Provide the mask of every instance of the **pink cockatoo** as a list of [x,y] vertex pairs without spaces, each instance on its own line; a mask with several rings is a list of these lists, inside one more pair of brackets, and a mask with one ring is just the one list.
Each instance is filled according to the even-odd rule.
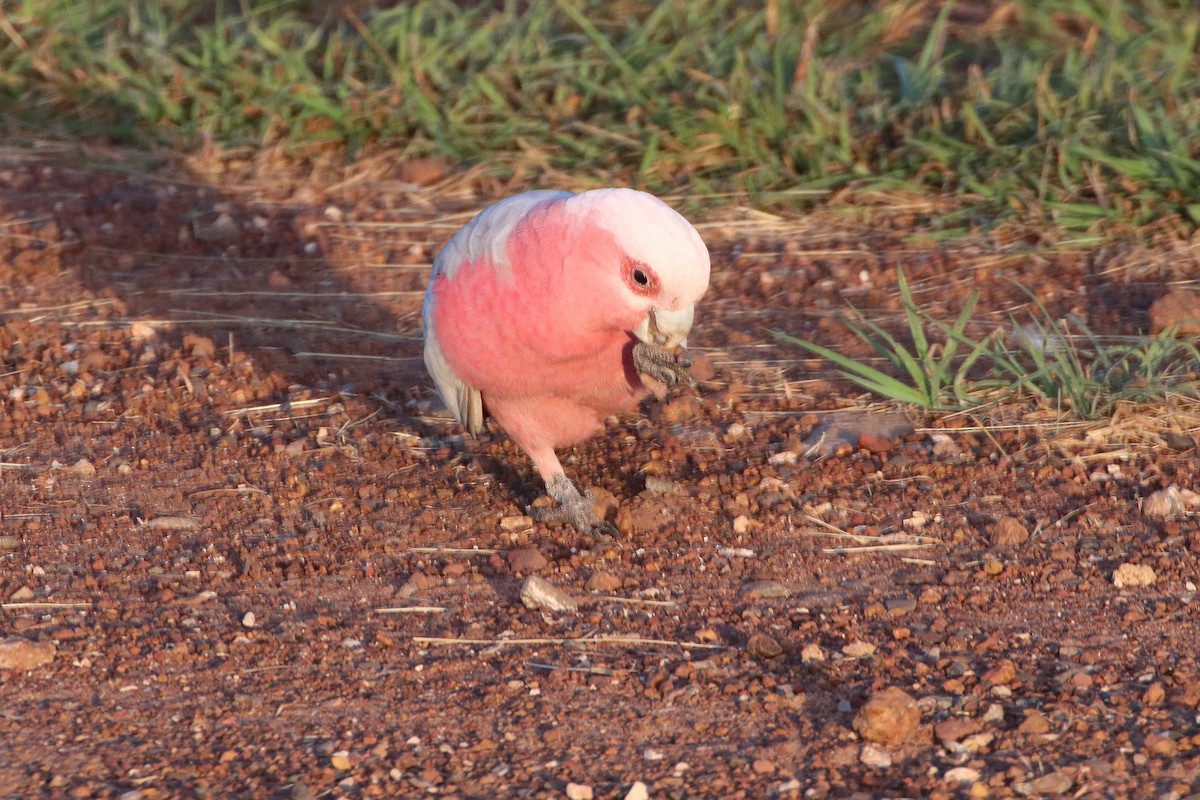
[[616,532],[596,514],[591,493],[581,492],[566,475],[554,449],[579,442],[600,430],[607,415],[631,409],[648,393],[647,383],[694,385],[685,348],[696,305],[709,286],[710,256],[696,229],[664,202],[644,192],[614,187],[584,192],[532,191],[510,197],[484,210],[463,227],[436,256],[423,306],[424,359],[438,391],[455,418],[474,435],[483,429],[485,409],[531,458],[558,508],[540,513],[540,519],[572,523],[580,532]]

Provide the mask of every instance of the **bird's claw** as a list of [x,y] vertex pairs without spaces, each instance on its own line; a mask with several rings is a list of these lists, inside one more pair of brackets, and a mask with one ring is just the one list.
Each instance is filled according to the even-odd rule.
[[633,364],[638,373],[647,375],[670,388],[679,385],[695,387],[697,382],[689,370],[693,362],[682,348],[677,355],[645,342],[638,342],[633,348]]
[[580,492],[565,475],[561,474],[554,477],[547,485],[547,494],[559,504],[555,507],[529,509],[530,516],[540,522],[570,523],[578,532],[590,535],[597,539],[618,537],[619,533],[615,526],[600,517],[595,511],[595,499],[591,492]]

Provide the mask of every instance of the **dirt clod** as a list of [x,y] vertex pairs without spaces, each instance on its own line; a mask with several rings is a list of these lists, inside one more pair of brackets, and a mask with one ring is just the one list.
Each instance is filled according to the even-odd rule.
[[996,521],[991,528],[991,541],[994,547],[1013,547],[1023,544],[1029,540],[1030,534],[1026,526],[1019,520],[1010,516],[1005,516]]
[[18,636],[13,636],[0,641],[0,669],[25,671],[32,670],[50,663],[54,660],[57,648],[53,642],[42,642],[34,641]]
[[1135,564],[1126,562],[1118,566],[1112,575],[1112,583],[1118,588],[1144,586],[1153,585],[1157,580],[1157,574],[1151,566],[1144,564]]
[[1179,287],[1172,289],[1152,303],[1149,309],[1149,315],[1152,333],[1159,334],[1173,326],[1179,336],[1193,336],[1200,335],[1200,292]]
[[507,555],[508,566],[516,573],[523,574],[534,572],[547,566],[548,562],[544,555],[535,547],[522,547],[511,550]]
[[854,720],[854,728],[866,741],[890,744],[902,744],[916,741],[921,729],[921,711],[915,699],[900,687],[889,687],[872,695],[859,711]]

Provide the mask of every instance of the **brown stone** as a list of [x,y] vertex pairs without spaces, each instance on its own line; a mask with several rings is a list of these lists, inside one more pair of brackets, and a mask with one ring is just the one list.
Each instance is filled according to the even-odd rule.
[[782,654],[783,650],[781,646],[775,639],[768,635],[759,633],[751,636],[747,643],[747,652],[751,655],[761,658],[769,659],[777,657]]
[[996,547],[1008,547],[1015,546],[1025,543],[1030,538],[1030,534],[1025,525],[1014,517],[1002,517],[993,524],[991,531],[991,543]]
[[507,553],[507,559],[510,569],[518,573],[528,573],[544,568],[548,562],[538,549],[534,547],[515,548]]
[[56,651],[56,645],[51,642],[38,642],[19,636],[13,636],[0,641],[0,669],[6,669],[24,671],[37,668],[53,661]]
[[934,734],[939,741],[952,741],[957,742],[968,736],[978,732],[982,726],[978,720],[966,717],[954,717],[934,724]]
[[983,680],[993,685],[1006,685],[1012,682],[1016,679],[1016,670],[1014,666],[1011,662],[1006,661],[987,671],[983,676]]
[[899,687],[889,687],[872,695],[859,711],[854,721],[854,728],[863,738],[869,741],[891,744],[901,744],[916,741],[920,733],[921,711],[914,698]]
[[588,590],[596,592],[601,592],[605,593],[614,591],[620,588],[622,584],[621,579],[617,576],[610,572],[604,571],[600,571],[593,574],[587,582],[586,586]]
[[1018,728],[1019,732],[1027,734],[1044,734],[1049,732],[1051,726],[1049,720],[1041,711],[1034,709],[1025,710],[1025,718]]

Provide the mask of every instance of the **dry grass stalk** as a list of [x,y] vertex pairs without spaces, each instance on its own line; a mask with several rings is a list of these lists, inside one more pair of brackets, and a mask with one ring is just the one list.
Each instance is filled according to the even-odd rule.
[[549,637],[505,639],[501,638],[453,638],[414,636],[411,640],[414,644],[441,646],[494,646],[515,645],[519,646],[542,645],[646,645],[676,647],[684,649],[697,649],[720,650],[727,649],[726,645],[700,643],[657,639],[628,635],[607,635],[590,637]]
[[448,608],[435,606],[409,606],[407,607],[390,607],[376,608],[375,612],[381,614],[432,614],[445,612]]

